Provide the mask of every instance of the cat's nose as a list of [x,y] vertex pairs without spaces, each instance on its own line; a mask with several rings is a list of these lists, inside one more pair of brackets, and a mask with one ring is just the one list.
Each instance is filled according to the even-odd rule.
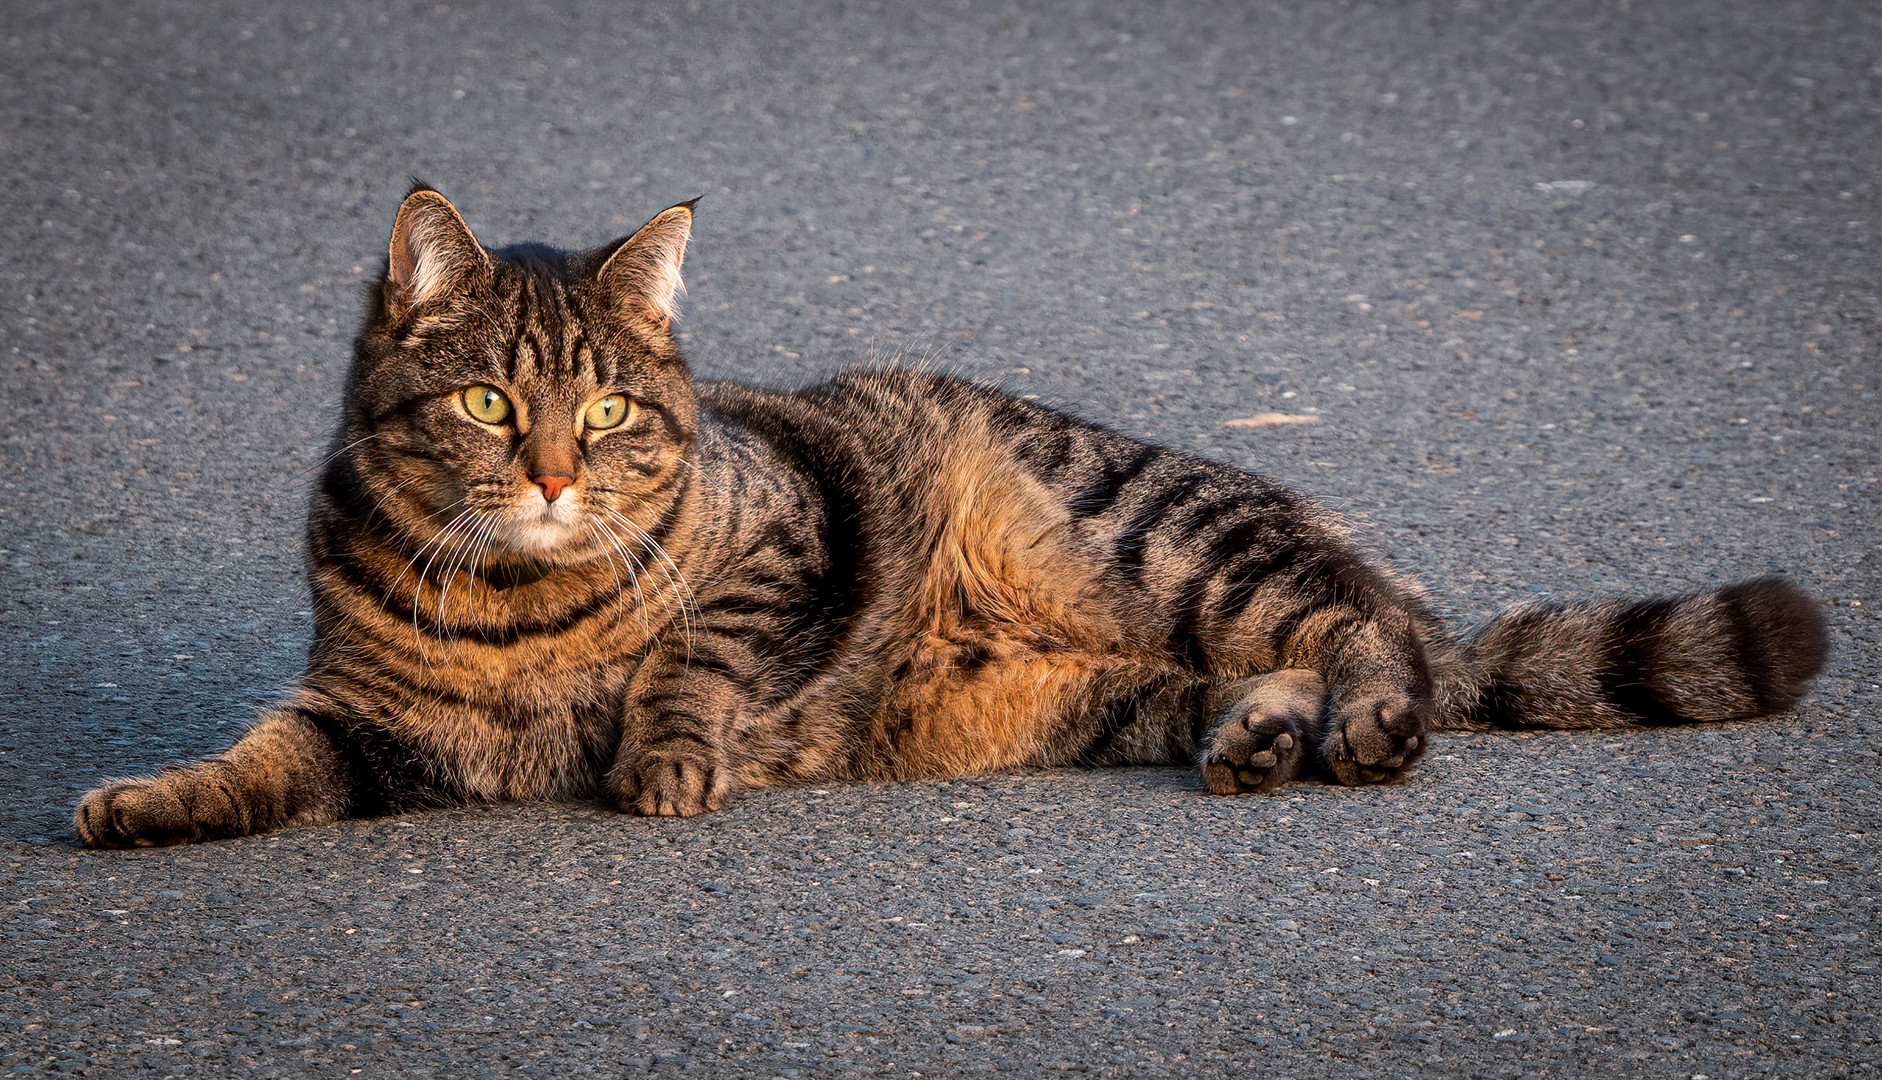
[[562,490],[573,483],[573,476],[554,474],[543,474],[533,478],[534,482],[543,490],[546,500],[553,503],[559,496]]

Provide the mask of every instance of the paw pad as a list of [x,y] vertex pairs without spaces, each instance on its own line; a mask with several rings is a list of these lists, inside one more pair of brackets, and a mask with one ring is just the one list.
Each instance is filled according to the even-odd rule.
[[1203,763],[1204,783],[1211,793],[1224,795],[1274,791],[1300,776],[1319,718],[1324,687],[1318,675],[1309,671],[1282,671],[1252,680],[1248,690],[1233,703]]
[[1391,693],[1358,696],[1335,709],[1333,729],[1325,744],[1324,758],[1338,781],[1346,785],[1389,782],[1398,778],[1421,754],[1425,746],[1423,716],[1417,705],[1405,694]]

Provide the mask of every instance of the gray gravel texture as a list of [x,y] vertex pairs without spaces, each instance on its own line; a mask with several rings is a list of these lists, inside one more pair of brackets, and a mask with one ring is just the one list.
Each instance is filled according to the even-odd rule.
[[[1185,4],[782,3],[714,5],[9,1],[0,34],[3,464],[0,474],[0,1069],[116,1076],[1171,1076],[1817,1077],[1874,1075],[1878,1061],[1878,683],[1878,178],[1882,176],[1882,8],[1864,1]],[[1461,620],[1536,594],[1677,589],[1781,570],[1827,605],[1836,653],[1804,707],[1761,724],[1622,733],[1447,737],[1406,784],[1365,791],[1306,784],[1276,798],[1211,799],[1182,771],[1051,772],[942,783],[758,792],[692,822],[634,820],[581,804],[481,807],[169,851],[78,852],[69,808],[97,779],[218,751],[295,676],[308,633],[299,519],[340,388],[361,294],[410,173],[446,189],[487,242],[597,243],[700,194],[685,339],[699,372],[794,385],[865,359],[906,354],[1321,493],[1385,559],[1426,579]],[[1315,425],[1230,426],[1267,411],[1319,418]]]

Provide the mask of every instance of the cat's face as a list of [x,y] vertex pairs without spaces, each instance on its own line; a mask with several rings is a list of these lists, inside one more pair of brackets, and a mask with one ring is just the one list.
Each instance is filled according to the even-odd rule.
[[672,337],[673,303],[691,218],[690,204],[670,208],[626,240],[590,252],[567,253],[531,246],[492,252],[482,248],[444,196],[423,187],[406,198],[394,226],[389,261],[358,344],[343,435],[363,485],[380,513],[443,564],[564,566],[639,551],[681,469],[693,436],[695,411],[691,384]]

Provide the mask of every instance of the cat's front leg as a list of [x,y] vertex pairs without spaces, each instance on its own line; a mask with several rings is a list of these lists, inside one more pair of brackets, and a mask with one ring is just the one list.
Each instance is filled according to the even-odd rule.
[[725,670],[686,659],[676,653],[655,656],[642,668],[630,693],[620,745],[606,780],[608,794],[617,809],[646,816],[689,817],[721,808],[735,778],[727,750],[731,724],[743,698],[742,691]]
[[154,776],[113,781],[87,793],[78,804],[74,822],[82,843],[91,849],[172,845],[258,834],[293,825],[325,824],[346,817],[353,791],[348,768],[326,734],[305,715],[291,708],[269,710],[227,753],[215,758],[171,768]]

